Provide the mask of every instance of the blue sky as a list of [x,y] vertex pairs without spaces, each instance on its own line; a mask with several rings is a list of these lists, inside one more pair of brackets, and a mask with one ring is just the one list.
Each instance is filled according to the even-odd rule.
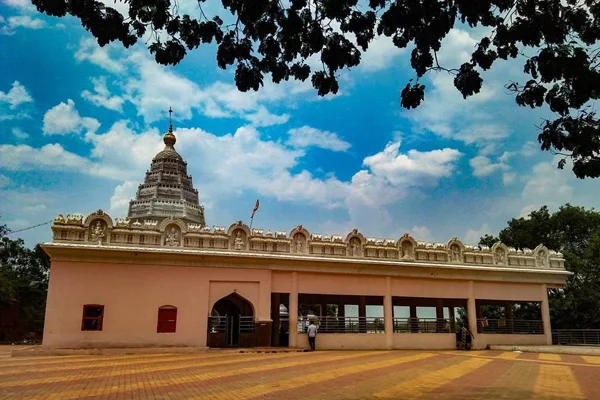
[[[2,0],[0,7],[0,216],[13,231],[51,219],[59,213],[89,213],[101,208],[114,217],[122,217],[154,154],[162,148],[161,136],[168,127],[167,109],[173,107],[177,150],[185,157],[205,208],[208,225],[228,225],[240,219],[248,222],[256,197],[262,201],[253,226],[271,230],[290,229],[300,223],[314,233],[344,235],[355,227],[369,237],[397,237],[408,231],[420,240],[445,241],[455,236],[474,244],[483,233],[497,233],[509,219],[545,204],[555,209],[564,202],[598,208],[599,186],[595,180],[578,181],[569,170],[557,171],[554,157],[538,149],[536,127],[549,111],[518,108],[503,86],[511,80],[523,80],[521,60],[499,63],[486,75],[483,91],[465,102],[452,85],[452,77],[444,73],[429,75],[424,81],[427,87],[425,104],[413,111],[399,108],[399,91],[413,75],[409,63],[409,50],[400,51],[386,38],[377,39],[364,55],[362,65],[340,75],[341,93],[320,99],[308,82],[266,83],[259,93],[240,93],[234,88],[233,70],[223,71],[216,66],[214,46],[205,46],[191,53],[176,67],[158,66],[141,43],[126,51],[118,43],[100,48],[75,18],[46,18],[24,0]],[[459,27],[450,32],[439,55],[441,63],[454,68],[466,60],[483,31]],[[23,237],[29,245],[50,240],[51,230],[46,226],[14,235]],[[195,1],[179,2],[193,14]]]

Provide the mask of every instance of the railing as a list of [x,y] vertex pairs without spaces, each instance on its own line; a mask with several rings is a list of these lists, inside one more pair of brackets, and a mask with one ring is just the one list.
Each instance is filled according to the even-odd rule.
[[331,316],[323,317],[310,317],[310,318],[299,316],[298,319],[298,327],[297,332],[302,333],[306,332],[311,319],[317,327],[319,333],[385,333],[385,328],[384,319],[379,317],[335,317]]
[[393,333],[449,333],[456,332],[456,322],[452,319],[422,318],[394,318],[393,329]]
[[552,331],[552,340],[554,345],[589,345],[600,346],[600,329],[558,329]]
[[255,320],[253,316],[240,316],[239,319],[239,329],[240,333],[253,333],[255,330]]
[[485,334],[544,334],[543,323],[541,320],[522,320],[500,319],[484,319],[477,319],[477,327],[478,333]]
[[210,333],[225,332],[227,331],[229,318],[226,316],[209,316],[208,323],[208,329]]

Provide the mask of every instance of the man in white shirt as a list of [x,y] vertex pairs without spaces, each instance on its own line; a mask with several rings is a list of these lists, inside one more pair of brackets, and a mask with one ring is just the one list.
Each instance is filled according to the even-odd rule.
[[315,350],[315,340],[317,332],[317,328],[314,324],[312,320],[311,320],[309,325],[307,328],[308,340],[311,348],[311,352]]

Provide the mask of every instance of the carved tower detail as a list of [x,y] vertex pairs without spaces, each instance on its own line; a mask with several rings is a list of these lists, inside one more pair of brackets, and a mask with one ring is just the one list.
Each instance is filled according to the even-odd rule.
[[152,160],[150,170],[146,172],[144,183],[140,184],[136,193],[136,198],[130,201],[128,213],[128,218],[141,220],[150,219],[156,221],[160,221],[166,218],[176,218],[181,219],[187,223],[193,223],[205,226],[204,207],[199,204],[198,190],[193,187],[192,178],[187,172],[187,163],[175,149],[176,138],[173,132],[172,122],[170,121],[168,132],[164,135],[163,139],[165,146]]

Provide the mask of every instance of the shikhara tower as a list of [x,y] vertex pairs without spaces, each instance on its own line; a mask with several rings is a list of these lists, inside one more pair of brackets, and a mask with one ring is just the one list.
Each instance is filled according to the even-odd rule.
[[150,170],[146,172],[144,182],[138,186],[135,199],[130,201],[128,212],[128,218],[142,220],[151,219],[159,222],[166,218],[178,218],[187,223],[195,223],[205,226],[204,207],[199,204],[198,190],[193,187],[192,176],[187,174],[187,163],[175,149],[176,138],[173,132],[172,121],[170,121],[168,132],[164,135],[163,139],[165,146],[152,160]]

